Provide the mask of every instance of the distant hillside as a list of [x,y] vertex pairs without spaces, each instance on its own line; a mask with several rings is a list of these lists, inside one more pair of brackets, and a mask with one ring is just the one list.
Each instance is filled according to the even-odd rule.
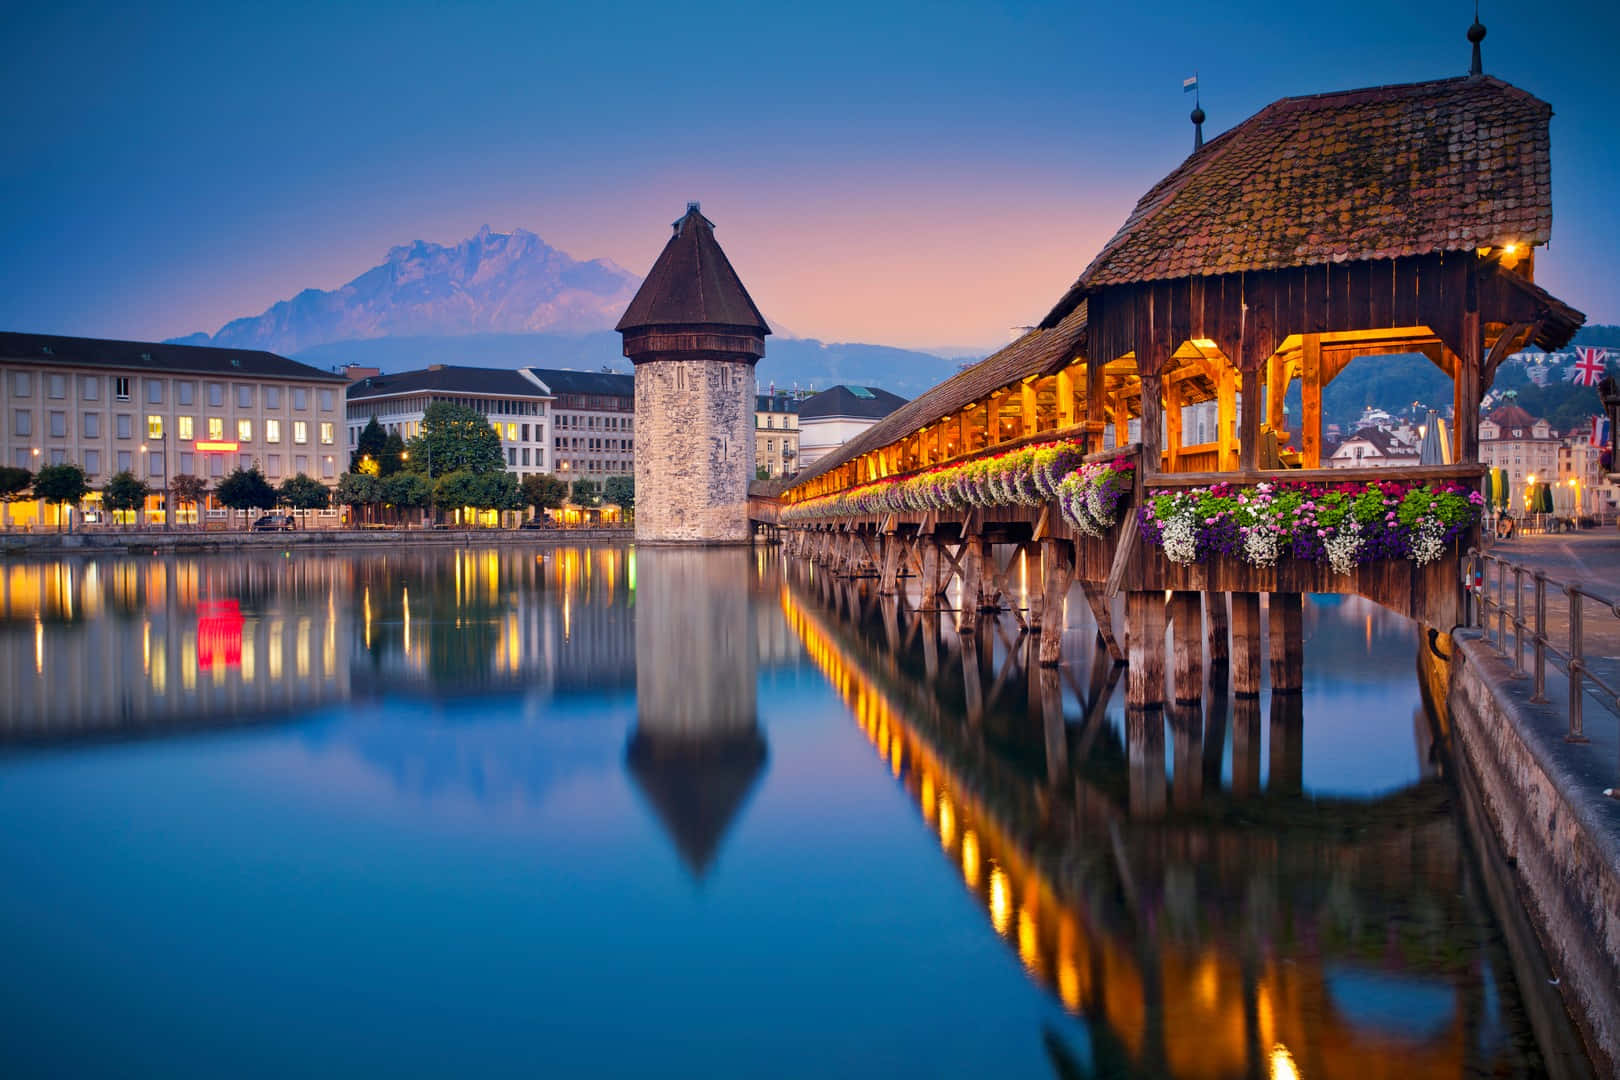
[[[460,336],[391,337],[329,343],[296,352],[296,358],[327,369],[351,362],[397,372],[436,363],[515,368],[527,365],[595,371],[605,366],[628,372],[631,364],[622,355],[620,336],[610,330],[581,334],[483,334]],[[758,365],[757,376],[762,388],[774,383],[780,390],[811,385],[819,389],[841,382],[876,385],[910,399],[956,372],[957,363],[932,354],[879,345],[851,343],[824,343],[814,339],[772,337],[766,339],[766,356]]]

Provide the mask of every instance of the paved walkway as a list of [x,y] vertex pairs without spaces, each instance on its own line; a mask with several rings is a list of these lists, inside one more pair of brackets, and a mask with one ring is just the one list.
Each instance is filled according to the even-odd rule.
[[[1544,572],[1551,581],[1579,584],[1587,590],[1620,601],[1620,530],[1611,527],[1574,533],[1523,536],[1493,544],[1492,554]],[[1584,656],[1590,669],[1612,687],[1620,690],[1620,617],[1604,605],[1585,597],[1582,602]],[[1559,649],[1567,652],[1569,603],[1565,593],[1548,582],[1546,611],[1548,635]],[[1612,711],[1620,711],[1613,701],[1599,691],[1588,691],[1588,705],[1599,702]],[[1533,619],[1533,584],[1527,575],[1524,600],[1526,621]],[[1494,601],[1496,591],[1494,571],[1487,571],[1486,586]],[[1565,679],[1564,673],[1549,660],[1548,679]],[[1506,595],[1508,605],[1512,603],[1512,578],[1508,578]],[[1528,670],[1533,658],[1527,638],[1525,663]],[[1599,714],[1592,719],[1607,726],[1610,722]]]

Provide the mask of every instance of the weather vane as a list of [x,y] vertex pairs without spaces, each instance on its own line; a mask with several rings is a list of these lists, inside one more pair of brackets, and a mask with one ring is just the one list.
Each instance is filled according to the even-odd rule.
[[1195,138],[1194,147],[1195,151],[1201,148],[1203,144],[1202,125],[1206,117],[1201,105],[1198,74],[1195,69],[1195,75],[1183,81],[1183,92],[1192,92],[1195,96],[1195,106],[1190,115],[1191,120],[1195,127]]

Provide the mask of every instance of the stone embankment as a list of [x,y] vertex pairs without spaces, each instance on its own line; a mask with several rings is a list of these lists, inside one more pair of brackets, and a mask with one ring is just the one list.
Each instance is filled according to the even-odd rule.
[[624,527],[532,530],[470,529],[398,530],[384,529],[340,530],[319,529],[272,532],[161,530],[54,533],[13,533],[0,535],[0,554],[7,556],[110,553],[155,554],[297,549],[366,551],[378,549],[429,546],[552,545],[631,542],[632,530]]

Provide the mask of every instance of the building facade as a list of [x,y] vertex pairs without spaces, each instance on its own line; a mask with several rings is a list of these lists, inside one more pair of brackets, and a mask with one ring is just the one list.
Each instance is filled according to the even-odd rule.
[[[345,378],[269,352],[18,333],[0,333],[0,443],[6,464],[37,471],[43,465],[71,463],[81,467],[94,488],[120,471],[129,471],[150,486],[147,521],[164,522],[170,481],[183,473],[212,483],[237,468],[258,465],[272,484],[302,473],[332,485],[348,463],[342,437]],[[58,524],[58,508],[23,502],[6,508],[11,524]],[[195,507],[173,507],[177,520],[194,520]],[[86,513],[99,514],[99,493],[85,500]]]
[[378,374],[359,379],[348,388],[346,425],[348,429],[344,466],[357,446],[360,433],[374,417],[385,431],[408,441],[420,434],[427,406],[439,401],[470,407],[484,414],[499,436],[508,471],[524,475],[554,471],[550,455],[549,423],[554,394],[530,369],[515,370],[432,364],[429,368],[396,374]]
[[1519,405],[1507,405],[1494,411],[1478,425],[1480,463],[1504,470],[1514,491],[1519,492],[1531,476],[1538,481],[1550,481],[1555,477],[1559,461],[1559,442],[1546,419],[1533,417]]
[[635,468],[635,381],[632,375],[608,372],[584,372],[556,369],[525,368],[525,373],[545,386],[553,396],[553,433],[552,456],[557,474],[570,478],[584,477],[598,483],[609,476],[632,476]]
[[768,479],[790,474],[796,469],[799,454],[798,399],[789,392],[773,390],[769,394],[756,394],[755,413],[755,458],[756,476],[761,470]]
[[808,397],[799,403],[799,467],[804,468],[813,464],[820,458],[866,430],[906,403],[905,399],[877,387],[838,385]]
[[1420,461],[1419,447],[1402,439],[1398,433],[1375,427],[1364,427],[1337,445],[1323,463],[1327,468],[1351,468],[1381,466],[1417,465]]
[[641,542],[740,543],[750,539],[747,490],[755,469],[755,364],[762,355],[769,327],[716,241],[712,224],[692,202],[615,329],[623,334],[625,355],[635,364],[635,474],[637,486],[636,539]]

